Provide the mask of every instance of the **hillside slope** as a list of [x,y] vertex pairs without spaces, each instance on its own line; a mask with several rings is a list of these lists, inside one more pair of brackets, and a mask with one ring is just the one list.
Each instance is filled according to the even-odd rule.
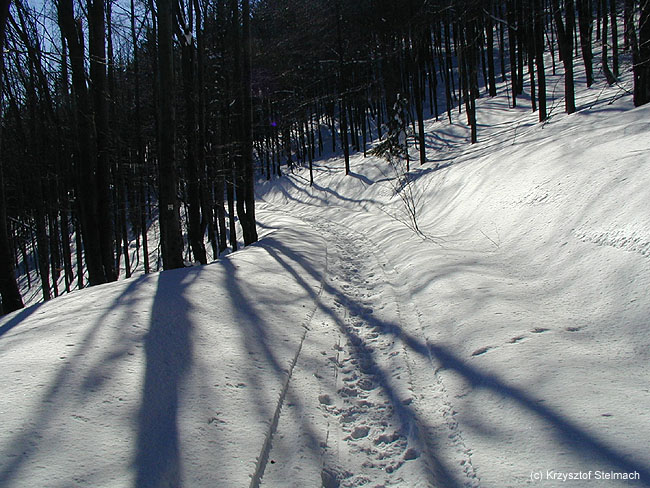
[[[507,110],[504,98],[479,101],[480,145],[469,146],[463,122],[427,122],[429,164],[414,167],[407,182],[381,158],[352,157],[352,175],[344,176],[341,158],[317,161],[313,188],[304,169],[258,187],[261,242],[209,265],[155,274],[85,290],[10,315],[0,320],[0,425],[0,487],[134,486],[363,486],[518,487],[538,481],[542,487],[566,486],[562,475],[579,472],[589,478],[573,481],[573,486],[650,486],[650,391],[649,386],[650,248],[650,107],[632,109],[628,96],[611,104],[599,99],[602,86],[580,93],[581,111],[571,116],[557,115],[542,126],[525,109]],[[596,479],[608,476],[641,480]]]
[[[262,197],[272,205],[291,209],[292,214],[331,219],[366,236],[385,256],[386,264],[396,269],[393,280],[401,295],[415,309],[419,319],[408,325],[407,333],[428,344],[434,368],[423,376],[421,384],[442,382],[453,410],[452,426],[456,426],[483,486],[520,486],[534,476],[542,476],[545,486],[561,486],[552,473],[592,472],[589,486],[616,486],[612,479],[595,480],[596,472],[642,472],[645,484],[650,483],[647,441],[650,428],[650,400],[648,360],[650,356],[650,215],[647,210],[650,199],[650,107],[631,109],[629,100],[597,101],[600,87],[580,92],[581,111],[571,116],[557,115],[547,124],[536,124],[535,114],[504,110],[504,99],[482,100],[479,106],[480,145],[466,145],[467,130],[462,123],[428,122],[428,165],[413,169],[410,184],[400,191],[385,161],[354,158],[351,177],[342,177],[342,162],[332,159],[321,166],[310,189],[304,171],[288,177],[284,185],[269,185]],[[413,213],[422,236],[411,230]]]

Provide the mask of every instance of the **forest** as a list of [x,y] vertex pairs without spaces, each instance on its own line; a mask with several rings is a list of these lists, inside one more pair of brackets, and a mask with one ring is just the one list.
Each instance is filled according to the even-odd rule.
[[[466,116],[469,143],[481,144],[480,119],[475,100],[497,95],[497,84],[506,89],[511,107],[529,104],[541,123],[553,115],[547,103],[547,74],[563,74],[564,112],[576,112],[574,71],[581,70],[588,86],[599,76],[614,86],[623,72],[632,72],[634,105],[650,102],[650,0],[360,0],[257,0],[57,0],[49,1],[3,0],[0,15],[0,113],[0,287],[3,314],[24,307],[20,288],[39,289],[44,302],[72,290],[117,280],[122,272],[127,278],[139,264],[145,273],[207,262],[237,248],[239,231],[246,246],[258,240],[255,212],[255,184],[260,178],[275,179],[299,166],[310,168],[327,151],[341,151],[349,173],[349,155],[374,149],[403,155],[403,143],[419,148],[419,164],[431,164],[425,152],[425,117],[450,118],[453,110]],[[155,221],[161,238],[152,244],[148,232]]]

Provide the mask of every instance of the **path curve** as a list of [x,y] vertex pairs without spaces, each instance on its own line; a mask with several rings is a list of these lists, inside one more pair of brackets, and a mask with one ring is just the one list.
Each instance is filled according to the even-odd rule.
[[[316,216],[299,216],[296,210],[291,215],[314,227],[328,242],[328,264],[321,294],[315,300],[316,308],[286,391],[287,399],[281,409],[259,486],[312,486],[319,477],[324,487],[379,486],[435,486],[475,488],[481,485],[471,461],[471,451],[465,446],[443,383],[436,371],[432,358],[412,349],[403,339],[404,323],[409,322],[409,330],[422,330],[420,317],[407,292],[393,285],[395,270],[367,236],[339,223]],[[429,368],[431,375],[416,374],[422,368]]]

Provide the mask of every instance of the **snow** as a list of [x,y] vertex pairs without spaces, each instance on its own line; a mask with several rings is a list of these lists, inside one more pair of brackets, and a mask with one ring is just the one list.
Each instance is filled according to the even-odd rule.
[[[291,362],[301,342],[313,306],[312,293],[317,293],[324,264],[322,238],[287,217],[275,219],[275,224],[284,228],[267,232],[264,243],[211,265],[150,275],[71,294],[39,306],[34,306],[3,321],[0,353],[5,373],[0,381],[3,394],[0,410],[3,428],[0,486],[177,486],[181,477],[188,486],[238,486],[248,483]],[[303,269],[299,260],[307,260],[316,277],[306,276],[299,283],[286,269]],[[291,253],[300,241],[300,256]]]
[[[351,156],[352,176],[343,175],[343,161],[335,156],[315,162],[315,185],[310,187],[307,169],[257,186],[261,242],[206,266],[153,274],[77,292],[12,314],[0,320],[0,425],[0,487],[219,486],[402,486],[407,487],[650,486],[650,396],[648,369],[650,357],[650,216],[649,211],[650,107],[631,108],[630,96],[614,98],[616,89],[595,85],[578,93],[579,113],[564,116],[556,100],[552,120],[540,125],[526,107],[508,111],[505,96],[479,100],[479,144],[470,146],[463,119],[427,121],[428,163],[422,167],[413,159],[409,183],[400,182],[384,160]],[[403,203],[414,203],[418,234]],[[615,480],[629,473],[641,480]]]

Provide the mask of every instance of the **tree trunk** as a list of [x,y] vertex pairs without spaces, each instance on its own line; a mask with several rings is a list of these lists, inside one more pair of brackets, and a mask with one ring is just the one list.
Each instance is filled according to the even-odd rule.
[[624,0],[624,50],[628,50],[632,48],[634,44],[632,39],[635,39],[634,12],[634,8],[635,0]]
[[564,67],[565,75],[565,110],[568,115],[576,111],[575,102],[574,79],[573,70],[573,35],[575,28],[574,5],[572,0],[566,0],[565,4],[566,14],[566,24],[562,17],[562,10],[560,9],[559,0],[553,0],[553,6],[556,26],[558,33],[558,43]]
[[96,129],[96,179],[97,211],[98,219],[96,223],[99,239],[102,262],[105,277],[107,281],[115,281],[117,277],[113,252],[114,243],[113,239],[114,231],[110,174],[109,122],[107,101],[106,46],[104,0],[89,0],[88,5],[90,77]]
[[616,0],[609,0],[610,10],[611,23],[612,37],[612,57],[613,73],[614,77],[618,77],[620,73],[619,72],[619,56],[618,33],[618,28],[616,8]]
[[413,93],[416,109],[416,113],[418,125],[418,137],[420,164],[423,165],[426,161],[425,131],[424,126],[423,101],[423,95],[421,85],[421,74],[424,69],[424,53],[422,48],[416,45],[414,52],[414,56],[415,58],[412,63]]
[[135,21],[135,11],[134,0],[130,0],[130,18],[131,36],[133,47],[134,96],[135,101],[136,159],[136,172],[138,179],[137,191],[138,205],[137,211],[139,219],[139,229],[141,233],[142,241],[143,261],[144,273],[148,274],[150,270],[147,229],[148,231],[146,213],[146,189],[148,184],[147,163],[145,158],[145,154],[142,133],[141,110],[139,56],[139,52],[136,34]]
[[207,264],[206,253],[201,230],[200,177],[197,156],[198,151],[197,142],[198,122],[196,112],[196,92],[194,72],[194,54],[195,50],[192,37],[191,26],[184,26],[184,32],[180,39],[182,46],[182,64],[183,88],[185,104],[186,158],[186,180],[188,200],[188,239],[195,260],[202,264]]
[[539,109],[539,121],[542,122],[547,119],[546,82],[544,60],[544,13],[543,0],[534,0],[534,18],[535,56],[537,72]]
[[486,24],[485,27],[486,35],[487,53],[488,75],[488,92],[490,97],[493,97],[497,95],[495,72],[494,55],[494,28],[492,18],[490,15],[485,15],[485,20]]
[[608,65],[608,17],[607,0],[601,0],[601,8],[603,12],[602,21],[602,65],[603,71],[606,77],[607,82],[610,86],[614,84],[616,80]]
[[342,15],[341,11],[340,0],[335,0],[335,10],[337,30],[337,45],[339,68],[339,78],[338,82],[339,100],[339,108],[341,139],[344,153],[345,167],[345,174],[348,175],[350,171],[348,132],[348,124],[346,108],[346,79],[342,35]]
[[513,108],[516,107],[517,103],[516,99],[519,92],[517,72],[517,57],[516,52],[517,38],[515,20],[515,9],[514,0],[508,0],[507,10],[509,54],[511,74],[512,104]]
[[243,152],[242,162],[243,168],[244,211],[245,219],[243,223],[243,230],[244,244],[249,245],[259,240],[256,227],[253,158],[253,135],[251,85],[251,55],[250,8],[250,0],[242,0],[242,48],[243,52],[242,67],[242,106],[243,142],[242,146]]
[[[7,217],[4,190],[3,159],[0,153],[0,294],[2,301],[1,313],[8,313],[23,308],[24,306],[18,287],[15,274],[14,262],[12,258],[12,252],[8,236],[7,227]],[[0,65],[2,65],[4,53],[5,28],[8,15],[10,1],[3,2],[0,11]],[[0,100],[3,92],[3,82],[2,73],[3,69],[0,69]],[[0,124],[0,143],[2,139],[2,124]]]
[[161,235],[161,246],[163,265],[165,270],[183,267],[183,242],[180,223],[180,211],[177,190],[177,179],[175,159],[175,113],[173,101],[174,97],[174,73],[172,35],[173,17],[173,0],[157,0],[158,8],[158,70],[160,94],[159,99],[159,198],[159,215]]
[[634,106],[640,106],[650,102],[650,0],[642,0],[642,5],[639,23],[639,28],[638,43],[634,49]]
[[77,136],[78,152],[76,178],[85,259],[88,272],[89,284],[94,285],[105,283],[107,279],[102,257],[101,242],[98,225],[99,218],[97,189],[97,142],[94,116],[91,106],[86,80],[84,61],[83,32],[80,24],[75,19],[72,0],[58,0],[58,17],[59,25],[66,38],[71,66],[77,116]]
[[80,289],[84,288],[84,284],[83,255],[83,241],[82,239],[80,202],[78,202],[76,206],[77,207],[74,221],[75,223],[75,238],[76,256],[77,278],[77,288]]
[[590,87],[593,83],[594,79],[593,74],[593,61],[592,43],[593,21],[592,7],[591,0],[576,0],[576,4],[578,13],[578,19],[581,49],[585,68],[587,86]]

